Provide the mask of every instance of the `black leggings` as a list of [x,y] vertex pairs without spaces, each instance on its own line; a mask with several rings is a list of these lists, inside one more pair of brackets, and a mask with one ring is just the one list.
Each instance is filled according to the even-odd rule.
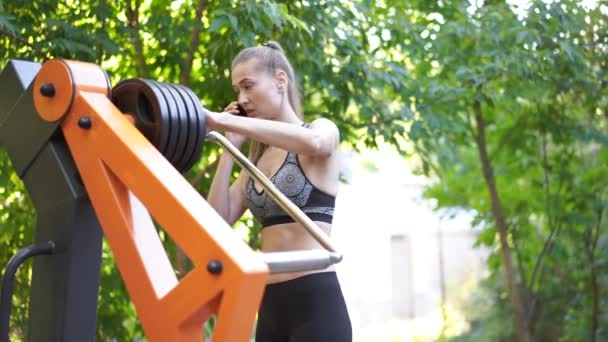
[[352,327],[342,292],[335,272],[323,272],[308,275],[284,282],[267,285],[259,312],[259,316],[256,329],[256,342],[352,342]]

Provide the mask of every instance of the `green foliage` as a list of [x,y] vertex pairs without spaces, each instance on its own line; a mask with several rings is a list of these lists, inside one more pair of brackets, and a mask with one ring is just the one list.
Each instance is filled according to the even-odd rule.
[[[508,247],[512,251],[516,269],[516,283],[523,300],[526,319],[534,340],[599,340],[606,337],[605,291],[606,267],[600,262],[608,245],[605,219],[607,174],[605,155],[608,135],[606,131],[605,102],[608,98],[606,87],[606,33],[597,28],[607,25],[606,7],[587,10],[574,0],[549,3],[533,1],[524,17],[517,17],[508,5],[501,3],[472,8],[462,3],[448,6],[451,20],[444,23],[426,23],[426,40],[416,48],[425,52],[412,56],[415,66],[415,105],[419,116],[409,132],[421,159],[420,171],[438,180],[427,189],[426,196],[437,199],[437,207],[458,207],[477,212],[475,224],[481,228],[477,243],[496,251],[488,258],[490,285],[504,288],[504,265],[498,240],[496,220],[489,194],[488,180],[483,177],[480,157],[482,145],[479,135],[483,133],[499,196],[508,224]],[[475,324],[464,340],[510,340],[496,324],[495,316],[504,309],[498,306],[492,313],[471,318]],[[494,305],[510,306],[508,301],[496,300]],[[475,117],[478,109],[483,121]],[[485,132],[480,130],[480,121],[484,124]]]
[[[585,8],[576,1],[547,2],[534,0],[523,16],[515,13],[507,3],[489,0],[480,8],[467,1],[287,1],[103,1],[0,1],[0,65],[12,58],[40,61],[57,57],[96,62],[109,72],[113,84],[130,77],[142,77],[189,85],[207,108],[219,110],[235,97],[229,81],[230,62],[238,50],[271,39],[280,41],[294,66],[303,95],[306,120],[324,116],[337,123],[345,146],[375,146],[378,138],[393,144],[408,156],[402,142],[407,139],[419,162],[420,172],[436,179],[425,195],[437,200],[437,208],[455,207],[474,211],[479,232],[478,243],[493,250],[488,260],[490,274],[471,312],[471,332],[458,340],[510,340],[515,333],[505,283],[504,267],[488,183],[482,174],[481,145],[485,146],[508,227],[508,243],[515,265],[517,286],[522,296],[533,339],[552,341],[600,340],[607,338],[608,236],[606,227],[607,145],[606,122],[608,101],[606,56],[608,47],[607,1],[600,0],[594,8]],[[22,184],[15,175],[5,152],[0,153],[0,242],[5,246],[0,253],[2,266],[20,248],[32,242],[35,215]],[[143,335],[109,250],[104,246],[98,329],[98,340],[130,340]],[[206,142],[201,160],[185,176],[206,196],[219,154],[218,147]],[[19,273],[11,324],[17,337],[24,335],[30,271],[26,264]],[[258,247],[260,226],[247,217],[235,226],[248,230],[247,242]],[[176,245],[164,238],[165,248],[180,273],[192,265],[179,264]],[[485,142],[480,144],[477,111],[482,114]]]
[[465,335],[447,339],[451,342],[483,342],[487,341],[506,342],[511,341],[511,337],[513,329],[512,324],[512,317],[505,298],[500,296],[505,292],[504,288],[496,287],[487,282],[482,284],[471,300],[470,306],[467,311],[467,317],[471,324],[471,332]]
[[[8,262],[20,248],[33,243],[33,233],[36,220],[35,213],[26,191],[24,185],[14,172],[5,149],[1,147],[0,152],[0,220],[2,224],[0,230],[0,260],[3,274]],[[27,325],[27,312],[29,297],[29,285],[31,261],[26,261],[19,269],[15,278],[13,302],[13,311],[11,317],[11,327],[18,327],[12,331],[12,337],[17,338],[25,335],[25,329]]]
[[[386,58],[370,41],[368,32],[376,26],[375,18],[365,15],[377,6],[368,2],[323,1],[318,3],[301,1],[171,1],[165,0],[116,2],[101,0],[83,2],[65,1],[0,1],[0,65],[12,58],[42,62],[51,58],[65,58],[97,63],[107,70],[113,84],[125,78],[141,77],[188,85],[198,94],[204,106],[218,111],[235,97],[229,77],[231,59],[240,49],[274,39],[282,44],[296,71],[303,95],[306,120],[323,116],[335,121],[339,127],[344,144],[354,146],[361,140],[373,147],[378,135],[392,141],[405,132],[402,122],[392,122],[411,115],[411,111],[394,104],[404,86],[405,69],[398,58]],[[143,335],[108,246],[104,244],[99,302],[97,339],[102,340],[130,340]],[[5,153],[0,155],[2,203],[0,222],[0,237],[6,247],[0,255],[0,264],[4,265],[15,252],[32,241],[35,214],[23,186],[13,172]],[[208,190],[219,154],[218,148],[212,144],[205,144],[202,159],[185,175],[204,196]],[[181,260],[176,245],[161,233],[165,248],[178,272],[181,276],[193,266]],[[260,226],[247,216],[236,225],[249,231],[245,240],[257,248],[260,242]],[[19,303],[14,307],[11,326],[22,337],[27,313],[27,302]],[[30,272],[29,266],[24,264],[18,278],[16,298],[26,301]],[[376,53],[366,54],[374,48]]]

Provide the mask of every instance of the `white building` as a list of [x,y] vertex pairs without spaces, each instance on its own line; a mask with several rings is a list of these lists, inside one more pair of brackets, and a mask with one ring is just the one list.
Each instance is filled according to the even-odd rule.
[[[425,179],[412,175],[406,161],[395,152],[388,149],[382,151],[365,153],[366,161],[358,154],[345,154],[345,159],[349,166],[346,176],[350,184],[342,184],[337,201],[332,238],[345,256],[343,261],[338,265],[338,273],[351,317],[355,342],[392,341],[410,341],[415,336],[432,338],[440,333],[442,326],[441,304],[443,292],[447,303],[456,308],[485,270],[485,259],[487,251],[473,247],[478,232],[470,226],[470,215],[464,213],[453,219],[443,218],[437,213],[432,211],[430,203],[421,199],[422,189]],[[377,168],[364,167],[370,163]]]

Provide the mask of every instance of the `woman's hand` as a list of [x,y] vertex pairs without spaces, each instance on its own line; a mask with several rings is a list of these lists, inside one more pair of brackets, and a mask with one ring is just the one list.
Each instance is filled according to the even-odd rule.
[[224,110],[224,112],[227,112],[234,115],[239,115],[240,113],[239,114],[238,102],[236,101],[234,101],[229,104],[228,104]]
[[[222,129],[220,123],[222,119],[222,116],[233,115],[232,104],[227,107],[225,112],[219,112],[207,111],[206,116],[206,124],[207,132],[212,131],[221,131]],[[240,148],[246,140],[247,136],[234,132],[226,131],[225,134],[226,138],[234,145],[238,148]],[[233,103],[236,109],[236,102]],[[238,112],[238,109],[235,110]]]
[[[239,149],[246,140],[247,140],[247,136],[234,132],[226,131],[226,138],[234,145]],[[233,101],[227,105],[224,109],[224,113],[229,113],[233,115],[240,115],[239,105],[237,101]]]
[[229,114],[234,115],[239,115],[239,107],[237,101],[233,101],[224,108],[223,112],[219,112],[207,111],[206,114],[206,123],[207,131],[220,130],[219,123],[223,115]]

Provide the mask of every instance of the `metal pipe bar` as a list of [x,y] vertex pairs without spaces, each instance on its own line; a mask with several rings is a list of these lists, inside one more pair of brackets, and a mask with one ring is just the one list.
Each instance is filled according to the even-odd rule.
[[0,297],[0,342],[9,342],[9,324],[12,305],[12,299],[15,275],[20,265],[27,259],[34,256],[45,254],[47,255],[55,253],[55,245],[53,241],[48,241],[28,246],[21,249],[9,260],[2,281],[2,285]]
[[[279,190],[274,185],[257,167],[220,133],[211,130],[207,135],[207,138],[223,147],[226,151],[230,153],[233,157],[241,166],[245,170],[269,192],[271,196],[294,220],[298,222],[327,250],[334,253],[339,253],[333,245],[324,231],[319,227],[304,213]],[[340,260],[342,258],[340,254]]]
[[342,257],[340,254],[317,249],[318,250],[308,250],[296,251],[263,253],[263,257],[269,268],[271,274],[308,271],[324,269],[332,265],[341,261]]

